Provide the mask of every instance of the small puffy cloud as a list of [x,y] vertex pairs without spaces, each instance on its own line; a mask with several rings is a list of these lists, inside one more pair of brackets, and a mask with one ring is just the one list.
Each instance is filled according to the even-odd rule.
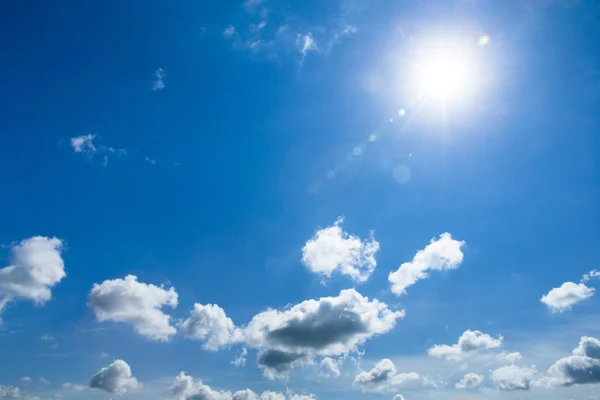
[[502,344],[503,339],[501,335],[496,338],[476,330],[475,331],[467,330],[459,338],[457,344],[451,345],[435,345],[427,351],[430,356],[457,361],[483,350],[487,350],[499,348]]
[[497,369],[492,372],[492,380],[500,390],[510,391],[521,390],[529,390],[536,373],[537,372],[535,366],[527,367],[522,367],[512,364],[514,365],[505,366]]
[[174,288],[165,289],[162,285],[158,286],[138,282],[136,276],[129,275],[122,279],[107,280],[99,284],[94,284],[89,296],[89,305],[93,309],[98,321],[124,322],[133,325],[136,332],[152,340],[168,341],[172,335],[176,333],[176,328],[170,325],[170,316],[162,312],[161,308],[165,306],[175,308],[178,303],[178,295]]
[[170,389],[172,394],[179,400],[285,400],[285,396],[281,393],[269,391],[266,391],[259,395],[249,389],[241,390],[232,394],[230,391],[220,391],[212,389],[209,385],[205,385],[201,380],[197,380],[181,371]]
[[323,375],[329,377],[339,377],[341,373],[340,370],[340,360],[335,360],[330,357],[324,357],[319,364],[319,366]]
[[338,271],[342,274],[350,277],[357,282],[365,282],[371,275],[376,266],[375,254],[379,249],[379,244],[372,236],[368,239],[362,240],[358,237],[349,234],[342,230],[343,218],[340,217],[333,225],[318,231],[305,245],[302,250],[302,262],[311,272],[321,275],[324,279],[330,277],[333,272]]
[[407,373],[398,373],[394,364],[390,359],[382,359],[376,364],[374,368],[369,371],[364,371],[357,374],[354,380],[354,386],[361,388],[364,391],[387,392],[392,391],[407,382],[413,380],[417,380],[420,378],[419,374],[413,372]]
[[405,400],[405,397],[404,396],[400,394],[396,394],[393,399],[394,400]]
[[596,270],[593,270],[583,276],[582,278],[582,282],[588,282],[593,279],[595,278],[599,278],[600,276],[600,271]]
[[162,68],[160,68],[156,70],[154,74],[155,80],[154,82],[151,90],[155,91],[164,89],[165,87],[164,79],[166,76]]
[[100,389],[112,394],[123,394],[130,390],[131,390],[141,387],[141,384],[132,374],[130,366],[124,360],[115,360],[113,363],[106,367],[100,369],[92,378],[89,384],[90,388]]
[[40,378],[39,379],[39,383],[43,384],[44,385],[50,385],[51,383],[51,382],[43,377],[42,377]]
[[0,385],[0,399],[21,399],[22,394],[19,388],[17,387],[10,386],[4,385]]
[[42,305],[51,299],[51,289],[66,276],[63,260],[61,256],[63,245],[61,239],[38,236],[23,240],[12,248],[11,265],[0,269],[0,312],[10,301],[22,299],[32,301],[37,305]]
[[45,341],[53,341],[56,339],[52,336],[47,334],[40,336],[40,340]]
[[61,387],[66,390],[78,391],[80,392],[85,391],[89,391],[91,388],[88,386],[77,384],[68,382],[63,384],[62,385]]
[[468,373],[458,382],[454,385],[458,389],[471,389],[478,388],[482,384],[484,380],[484,376],[479,374],[473,373]]
[[245,366],[246,362],[246,357],[248,352],[246,348],[242,348],[242,349],[238,355],[231,361],[231,365],[232,364],[239,368]]
[[432,239],[430,243],[422,250],[418,251],[411,262],[407,262],[402,264],[397,271],[390,273],[388,279],[391,284],[391,291],[397,295],[406,294],[406,289],[418,281],[429,277],[428,270],[452,270],[457,268],[462,263],[464,255],[461,249],[466,243],[463,241],[459,241],[452,239],[451,233],[443,233],[438,240]]
[[305,34],[297,34],[297,45],[303,58],[310,51],[316,50],[317,46],[311,33],[309,32]]
[[230,344],[235,327],[233,321],[226,315],[224,310],[218,306],[213,304],[203,305],[196,303],[188,318],[183,321],[178,327],[185,335],[188,338],[206,341],[203,346],[205,349],[215,351]]
[[374,336],[388,332],[394,327],[397,319],[405,317],[404,311],[391,311],[386,304],[376,299],[370,300],[353,289],[342,290],[338,297],[326,297],[315,300],[307,300],[283,311],[269,310],[256,314],[246,327],[234,333],[235,341],[243,342],[252,347],[268,349],[259,354],[259,363],[278,372],[289,370],[293,363],[315,356],[336,356],[349,353]]
[[561,313],[572,308],[572,306],[593,296],[595,292],[595,289],[587,287],[583,282],[578,284],[571,282],[565,282],[558,288],[553,288],[552,290],[542,297],[540,301],[545,304],[553,313]]
[[549,374],[559,377],[554,380],[555,383],[566,386],[570,386],[576,384],[585,384],[600,383],[600,340],[592,337],[587,337],[582,337],[578,346],[573,351],[573,355],[558,360],[555,364],[550,367]]
[[20,382],[21,382],[26,384],[31,382],[32,380],[29,376],[25,376],[21,378],[20,377]]
[[81,135],[83,136],[74,137],[70,139],[70,143],[75,153],[92,153],[97,151],[97,149],[93,142],[97,135],[94,134]]

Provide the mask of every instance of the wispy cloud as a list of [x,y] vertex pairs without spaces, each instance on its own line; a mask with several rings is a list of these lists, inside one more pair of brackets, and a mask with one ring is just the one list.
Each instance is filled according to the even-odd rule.
[[165,87],[164,79],[166,76],[162,68],[160,68],[156,70],[154,74],[155,80],[151,90],[155,91],[164,89]]

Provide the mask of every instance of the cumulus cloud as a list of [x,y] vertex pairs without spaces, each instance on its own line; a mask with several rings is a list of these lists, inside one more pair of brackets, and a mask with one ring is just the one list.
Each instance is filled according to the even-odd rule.
[[529,390],[533,379],[537,371],[536,370],[535,366],[528,367],[524,366],[522,367],[512,364],[514,365],[505,366],[497,369],[492,372],[492,380],[500,390],[510,391],[521,390]]
[[4,385],[0,385],[0,398],[3,399],[21,399],[22,394],[19,388],[17,387],[10,386]]
[[578,346],[573,351],[573,355],[561,359],[549,368],[549,373],[557,377],[553,380],[558,384],[566,386],[570,386],[576,384],[583,384],[600,383],[600,340],[592,337],[582,336]]
[[477,330],[466,330],[459,338],[457,344],[451,345],[435,345],[428,350],[428,354],[435,357],[457,361],[483,350],[487,350],[499,348],[502,344],[503,339],[501,335],[496,338]]
[[405,397],[404,396],[400,394],[396,394],[393,399],[394,400],[405,400]]
[[388,279],[391,284],[391,291],[397,295],[406,294],[406,289],[418,281],[429,277],[428,270],[452,270],[458,268],[463,260],[463,253],[460,249],[465,245],[465,241],[459,241],[452,239],[451,233],[443,233],[438,240],[432,239],[430,243],[422,250],[418,251],[411,262],[407,262],[402,264],[397,271],[390,273]]
[[184,333],[187,338],[195,339],[205,341],[204,349],[215,351],[230,344],[235,327],[233,321],[227,317],[224,310],[218,306],[213,304],[203,305],[196,303],[188,318],[179,325],[179,329]]
[[97,151],[97,149],[93,142],[97,135],[94,134],[81,135],[83,136],[74,137],[70,139],[70,143],[74,151],[78,153],[92,153]]
[[360,388],[364,391],[387,392],[392,391],[407,382],[413,380],[417,380],[420,378],[419,374],[413,372],[407,373],[398,373],[394,364],[390,359],[382,359],[376,364],[374,368],[369,371],[364,371],[357,374],[354,380],[354,385]]
[[99,284],[94,284],[89,296],[89,305],[93,309],[98,321],[124,322],[132,325],[137,333],[152,340],[168,341],[172,335],[176,333],[176,328],[170,325],[170,316],[162,312],[161,308],[165,306],[175,308],[178,303],[178,295],[173,287],[166,289],[162,286],[158,286],[138,282],[136,276],[129,275],[122,279],[107,280]]
[[595,289],[587,287],[583,282],[578,284],[571,282],[565,282],[558,288],[553,288],[552,290],[542,297],[540,301],[545,304],[553,313],[561,313],[572,308],[572,306],[583,301],[588,299],[594,295]]
[[339,377],[341,373],[340,368],[341,360],[335,360],[330,357],[324,357],[319,364],[319,366],[322,371],[322,375],[329,377]]
[[246,348],[242,348],[242,349],[238,355],[231,361],[231,365],[232,364],[239,368],[245,366],[246,362],[247,350]]
[[27,376],[25,376],[21,378],[20,379],[21,382],[26,384],[31,382],[31,378]]
[[343,218],[339,217],[332,226],[319,230],[305,245],[302,250],[302,262],[311,272],[321,275],[324,279],[330,277],[333,272],[338,271],[342,274],[350,277],[357,282],[365,282],[371,275],[376,266],[375,254],[379,249],[379,243],[371,236],[368,240],[363,240],[342,230]]
[[234,334],[235,340],[244,342],[251,347],[269,349],[259,355],[259,364],[278,371],[288,370],[294,362],[317,355],[324,356],[336,356],[349,353],[374,336],[388,332],[394,327],[397,319],[405,317],[404,311],[391,311],[386,304],[375,299],[370,300],[352,289],[342,290],[338,297],[325,297],[318,300],[307,300],[283,311],[270,309],[255,315],[248,325]]
[[23,240],[12,248],[11,265],[0,269],[0,314],[5,306],[12,301],[21,299],[33,301],[37,305],[43,305],[51,299],[51,289],[66,276],[63,260],[61,256],[63,245],[61,239],[38,236]]
[[205,385],[201,380],[197,380],[181,371],[170,388],[172,393],[179,400],[285,400],[285,396],[281,393],[269,391],[266,391],[259,395],[249,389],[241,390],[232,394],[230,391],[220,391],[212,389],[209,385]]
[[108,366],[100,369],[92,378],[89,384],[90,388],[100,389],[112,394],[123,394],[130,390],[131,390],[141,387],[141,384],[132,374],[130,366],[124,360],[116,360]]
[[496,355],[495,356],[496,360],[503,362],[512,363],[522,359],[522,355],[518,352],[502,352]]
[[458,389],[471,389],[478,388],[482,384],[484,380],[484,376],[479,374],[473,373],[468,373],[458,382],[454,385]]

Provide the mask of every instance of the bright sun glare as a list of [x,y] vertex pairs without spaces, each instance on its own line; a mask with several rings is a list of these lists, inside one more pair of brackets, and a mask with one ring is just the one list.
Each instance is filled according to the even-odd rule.
[[475,60],[467,52],[461,51],[455,48],[450,47],[448,48],[442,48],[424,55],[424,56],[416,66],[415,77],[418,93],[426,98],[443,100],[462,97],[466,94],[474,89],[476,73]]

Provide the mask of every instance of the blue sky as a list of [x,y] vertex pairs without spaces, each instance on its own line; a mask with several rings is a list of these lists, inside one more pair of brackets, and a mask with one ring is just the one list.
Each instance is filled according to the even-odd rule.
[[591,0],[430,1],[346,0],[292,2],[287,0],[78,2],[52,3],[10,2],[0,6],[0,49],[4,55],[0,121],[0,168],[4,171],[0,201],[0,355],[0,398],[21,399],[136,398],[196,400],[386,398],[390,400],[564,398],[597,399],[600,382],[597,250],[600,221],[600,52],[595,39],[600,35],[600,8]]

